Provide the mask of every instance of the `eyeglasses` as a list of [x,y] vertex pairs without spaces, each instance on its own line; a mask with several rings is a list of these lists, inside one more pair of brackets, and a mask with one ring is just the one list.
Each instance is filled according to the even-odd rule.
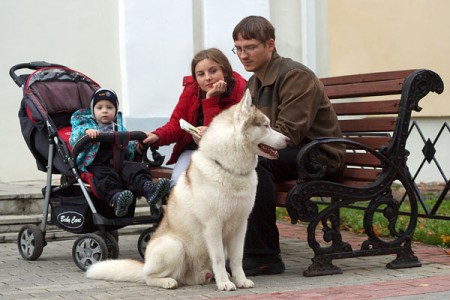
[[249,54],[253,52],[258,46],[264,43],[265,43],[265,41],[263,42],[258,43],[260,44],[246,46],[242,48],[240,47],[234,46],[236,47],[232,48],[232,52],[235,54],[243,54],[241,53]]

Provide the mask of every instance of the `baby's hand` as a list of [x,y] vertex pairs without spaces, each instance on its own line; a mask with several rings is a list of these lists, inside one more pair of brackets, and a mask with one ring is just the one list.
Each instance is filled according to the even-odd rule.
[[85,134],[89,136],[91,139],[92,137],[92,139],[97,137],[99,133],[98,130],[91,129],[87,129],[85,132]]
[[140,156],[143,152],[144,147],[142,143],[138,142],[136,144],[136,151]]

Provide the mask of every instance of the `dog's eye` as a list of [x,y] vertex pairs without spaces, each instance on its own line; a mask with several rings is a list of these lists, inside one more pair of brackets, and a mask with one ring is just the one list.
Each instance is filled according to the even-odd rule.
[[261,120],[255,120],[254,124],[259,127],[263,127],[267,128],[270,127],[270,123],[269,121],[264,119],[259,119]]

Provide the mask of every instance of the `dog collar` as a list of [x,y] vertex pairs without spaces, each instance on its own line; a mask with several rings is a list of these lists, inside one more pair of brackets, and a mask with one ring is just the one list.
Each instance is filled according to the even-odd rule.
[[235,170],[231,170],[228,168],[222,165],[219,161],[214,159],[213,161],[221,168],[231,174],[241,176],[246,176],[250,174],[251,172],[251,171],[244,173],[239,172],[235,172]]

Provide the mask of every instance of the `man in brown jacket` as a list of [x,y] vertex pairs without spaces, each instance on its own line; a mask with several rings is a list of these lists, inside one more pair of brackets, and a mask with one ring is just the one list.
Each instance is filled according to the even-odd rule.
[[[233,51],[239,58],[246,70],[255,74],[248,81],[247,86],[250,90],[254,104],[268,116],[274,129],[291,138],[287,148],[279,151],[280,157],[276,160],[270,160],[260,157],[256,169],[258,176],[258,185],[254,208],[249,218],[244,251],[243,267],[247,276],[253,276],[265,274],[276,274],[284,272],[285,267],[280,255],[279,235],[276,223],[276,207],[274,202],[275,192],[273,183],[297,178],[296,163],[296,157],[302,146],[318,137],[342,137],[336,115],[326,94],[322,83],[312,71],[302,64],[291,59],[282,57],[277,53],[275,45],[275,30],[271,23],[263,17],[255,16],[248,16],[237,24],[233,32],[234,47]],[[343,159],[344,147],[337,146],[322,149],[327,158],[327,173],[332,176],[337,174],[343,169]]]

